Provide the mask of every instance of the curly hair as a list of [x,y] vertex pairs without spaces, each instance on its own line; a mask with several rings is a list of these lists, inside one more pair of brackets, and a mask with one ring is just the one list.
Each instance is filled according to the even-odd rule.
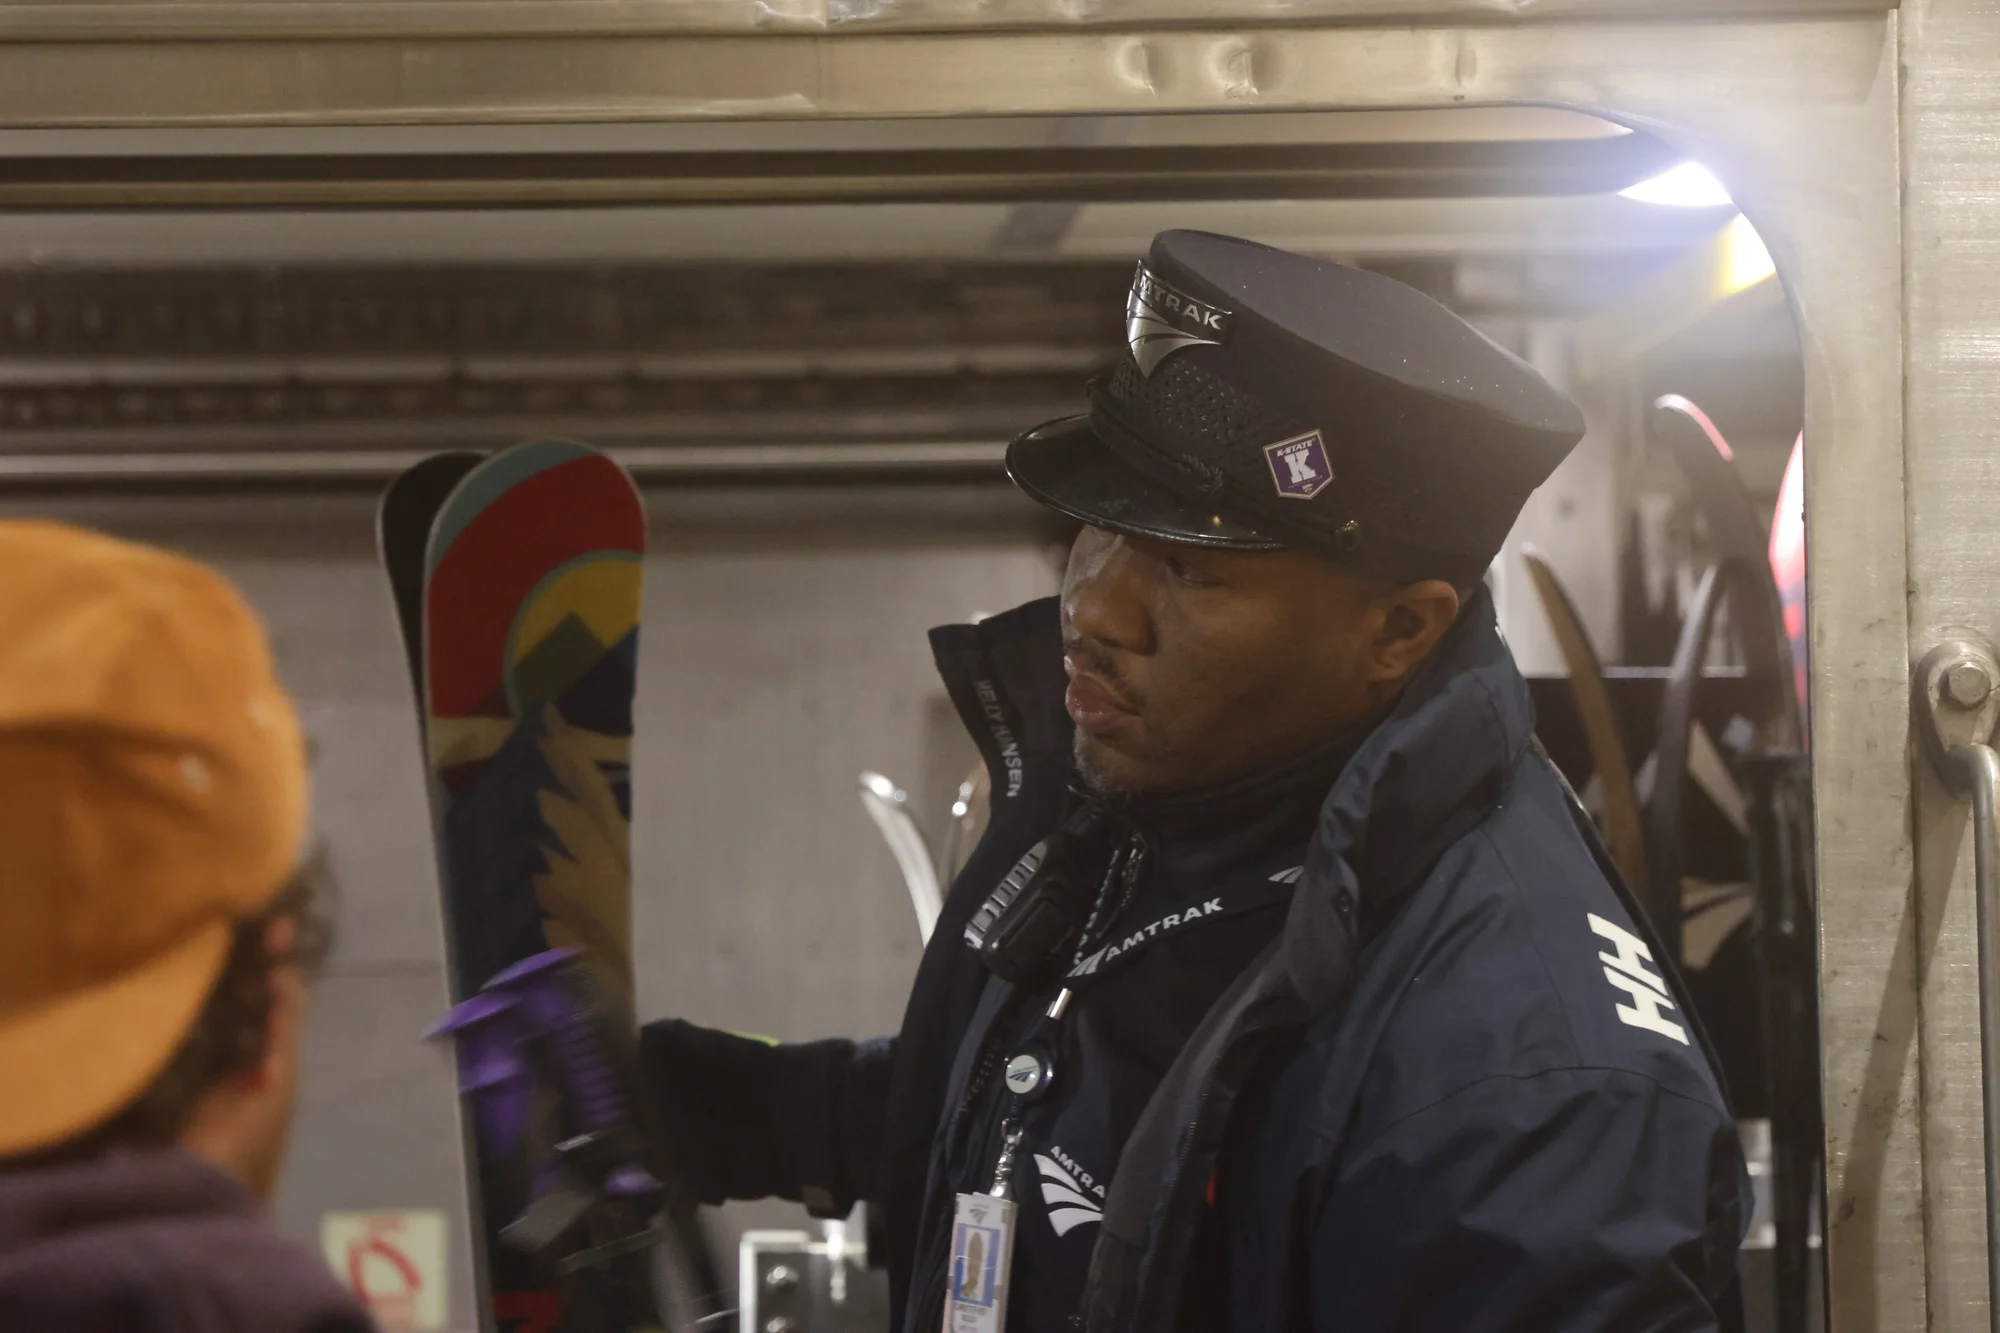
[[[146,1150],[172,1146],[185,1134],[203,1098],[231,1075],[256,1068],[266,1056],[271,1004],[271,974],[276,967],[296,961],[310,972],[319,966],[331,946],[331,924],[323,906],[332,884],[323,849],[315,849],[265,910],[236,922],[223,967],[196,1019],[162,1071],[134,1098],[108,1120],[73,1138],[10,1163],[43,1165],[91,1160],[115,1148]],[[266,946],[269,928],[282,919],[295,923],[295,938],[289,954],[275,957]]]

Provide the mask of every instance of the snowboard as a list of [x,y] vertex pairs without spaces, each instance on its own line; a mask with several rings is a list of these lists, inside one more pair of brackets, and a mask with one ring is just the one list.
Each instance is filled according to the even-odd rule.
[[[577,948],[609,1030],[627,1036],[634,1030],[630,936],[630,748],[645,523],[640,497],[623,468],[585,445],[535,440],[489,456],[446,454],[422,462],[394,482],[382,501],[379,536],[418,694],[446,919],[452,996],[459,1003],[517,964],[556,948]],[[564,1241],[571,1257],[555,1265],[521,1248],[519,1220],[549,1179],[546,1133],[509,1152],[475,1136],[470,1148],[485,1326],[507,1333],[637,1333],[687,1322],[663,1317],[661,1290],[677,1308],[708,1287],[691,1208],[668,1199],[664,1226],[621,1214],[608,1237],[596,1217]],[[543,1106],[536,1123],[552,1124],[553,1108]]]

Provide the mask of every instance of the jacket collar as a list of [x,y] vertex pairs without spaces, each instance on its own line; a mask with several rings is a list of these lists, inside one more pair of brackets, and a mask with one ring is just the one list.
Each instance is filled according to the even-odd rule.
[[[1526,685],[1497,629],[1492,598],[1482,587],[1468,600],[1457,621],[1393,706],[1356,747],[1350,737],[1335,749],[1352,749],[1322,801],[1302,887],[1312,889],[1322,908],[1363,932],[1392,913],[1402,894],[1455,840],[1497,806],[1505,779],[1530,744],[1534,716]],[[995,804],[1008,803],[1010,789],[1018,796],[1024,754],[1041,776],[1066,769],[1073,730],[1064,708],[1058,599],[1047,597],[971,626],[949,626],[932,634],[940,672],[993,773]],[[1242,780],[1260,789],[1269,775]],[[1310,769],[1322,756],[1310,756],[1300,762]]]
[[1463,831],[1497,807],[1505,779],[1530,745],[1534,719],[1528,688],[1498,632],[1491,597],[1482,588],[1381,724],[1364,740],[1321,809],[1320,839],[1327,852],[1344,857],[1356,871],[1365,907],[1378,907],[1430,866]]
[[1352,985],[1357,952],[1395,913],[1404,898],[1451,845],[1498,808],[1509,776],[1532,743],[1534,714],[1527,686],[1499,633],[1490,596],[1481,588],[1379,727],[1364,741],[1321,807],[1319,824],[1287,923],[1280,957],[1292,987],[1315,1013],[1338,1005]]
[[1047,799],[1037,800],[1037,787],[1054,787],[1053,797],[1059,800],[1070,757],[1074,729],[1062,703],[1067,683],[1063,668],[1058,599],[1049,596],[975,623],[934,628],[929,635],[937,670],[989,773],[993,820],[999,824],[1024,808],[1038,812]]

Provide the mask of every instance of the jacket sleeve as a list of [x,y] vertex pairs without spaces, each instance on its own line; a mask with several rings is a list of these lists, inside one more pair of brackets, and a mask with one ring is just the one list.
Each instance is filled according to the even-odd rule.
[[701,1202],[778,1197],[803,1202],[816,1216],[845,1217],[856,1201],[877,1198],[892,1039],[775,1044],[669,1019],[643,1027],[640,1042],[641,1075],[674,1152]]
[[1658,1333],[1712,1330],[1739,1299],[1734,1279],[1747,1187],[1735,1125],[1713,1107],[1663,1090],[1641,1075],[1611,1070],[1559,1070],[1518,1078],[1490,1078],[1398,1121],[1343,1165],[1320,1209],[1310,1245],[1310,1327],[1330,1333]]

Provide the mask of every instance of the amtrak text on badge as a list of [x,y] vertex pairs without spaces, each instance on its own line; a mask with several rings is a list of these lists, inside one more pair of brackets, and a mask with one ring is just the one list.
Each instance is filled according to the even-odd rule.
[[1139,266],[1127,301],[1127,341],[1141,373],[1149,378],[1156,367],[1172,353],[1194,346],[1220,346],[1227,340],[1232,320],[1231,312],[1212,306],[1158,280],[1144,264]]

